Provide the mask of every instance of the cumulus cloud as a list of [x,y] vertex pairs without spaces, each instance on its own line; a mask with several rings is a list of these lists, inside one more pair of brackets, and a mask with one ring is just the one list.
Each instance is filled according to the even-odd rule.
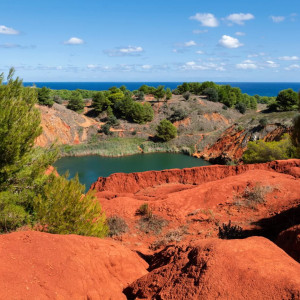
[[291,65],[285,68],[285,70],[291,71],[292,70],[296,70],[300,69],[300,65],[298,64],[295,64]]
[[285,17],[283,16],[270,16],[270,17],[274,23],[279,23],[284,21],[285,19]]
[[201,54],[201,55],[205,53],[203,52],[205,51],[200,50],[196,51],[196,54]]
[[106,50],[103,52],[110,56],[138,56],[145,50],[140,46],[130,46],[126,47],[121,47],[116,49]]
[[5,25],[0,25],[0,34],[12,35],[16,35],[20,33],[20,32],[12,28],[4,26]]
[[196,46],[197,45],[195,41],[191,40],[192,41],[185,42],[184,45],[186,47]]
[[79,45],[84,43],[85,42],[81,39],[76,37],[71,37],[70,39],[64,42],[64,44],[69,45]]
[[297,56],[283,56],[278,58],[279,60],[288,61],[298,61],[299,59],[299,57]]
[[245,23],[245,21],[251,20],[255,18],[251,13],[245,13],[247,14],[241,13],[233,13],[235,14],[231,14],[224,19],[226,20],[239,25],[244,25]]
[[216,18],[213,14],[209,13],[196,13],[195,15],[190,17],[191,20],[195,20],[201,23],[202,26],[211,27],[217,27],[219,24],[218,20]]
[[243,32],[236,32],[235,35],[240,36],[244,36],[247,35]]
[[243,46],[243,44],[239,42],[239,40],[238,39],[227,35],[223,35],[221,39],[220,39],[218,44],[226,48],[237,48]]
[[245,62],[238,64],[236,64],[236,68],[238,69],[247,70],[254,70],[258,68],[258,66],[254,63],[251,62],[251,63],[245,61]]

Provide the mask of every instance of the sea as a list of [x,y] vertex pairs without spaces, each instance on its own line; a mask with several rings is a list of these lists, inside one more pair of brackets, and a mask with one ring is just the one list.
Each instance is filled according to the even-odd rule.
[[[155,87],[162,85],[173,90],[184,82],[23,82],[24,86],[32,86],[33,84],[40,88],[44,86],[51,89],[61,89],[74,90],[78,89],[91,90],[98,90],[96,91],[106,90],[114,86],[119,87],[125,85],[127,89],[132,91],[137,89],[144,84]],[[239,87],[242,92],[252,96],[256,94],[263,96],[276,96],[282,90],[290,88],[298,92],[300,89],[300,82],[215,82],[218,84],[228,84],[234,87]]]

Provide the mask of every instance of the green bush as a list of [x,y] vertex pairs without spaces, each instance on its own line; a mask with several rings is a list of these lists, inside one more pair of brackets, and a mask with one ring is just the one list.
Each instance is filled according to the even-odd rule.
[[156,132],[156,136],[160,139],[166,142],[176,137],[177,135],[177,128],[169,121],[165,119],[161,121],[157,127]]
[[68,103],[67,108],[75,111],[78,112],[84,109],[84,103],[83,98],[81,94],[77,89],[76,91],[72,91],[71,96]]
[[52,107],[54,103],[53,99],[51,97],[51,90],[45,87],[40,88],[42,89],[37,89],[38,93],[38,102],[39,104],[47,106]]
[[291,89],[288,89],[280,91],[276,98],[276,102],[277,106],[280,110],[286,111],[293,110],[297,109],[298,103],[298,96],[296,92]]
[[67,176],[60,176],[50,175],[44,188],[34,199],[34,210],[36,214],[37,222],[43,226],[48,233],[68,234],[72,233],[80,235],[84,235],[102,237],[106,236],[108,232],[108,228],[106,224],[106,218],[97,199],[94,197],[93,193],[84,194],[85,187],[79,183],[78,176],[70,180],[67,180]]
[[252,142],[248,142],[248,148],[245,152],[242,159],[246,163],[261,163],[276,160],[288,159],[289,158],[294,157],[295,153],[295,148],[292,144],[291,140],[288,134],[285,134],[282,140],[277,142],[276,141],[270,142],[265,142],[261,140],[256,141]]

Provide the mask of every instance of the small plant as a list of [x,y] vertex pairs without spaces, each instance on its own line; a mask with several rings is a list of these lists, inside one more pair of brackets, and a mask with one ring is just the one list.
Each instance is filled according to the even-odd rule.
[[183,97],[186,101],[189,100],[191,94],[189,93],[191,92],[186,92],[182,95]]
[[265,200],[265,195],[273,190],[273,188],[269,186],[261,186],[261,185],[257,183],[251,190],[249,187],[246,187],[244,191],[243,198],[245,199],[246,205],[247,206],[253,209],[255,209],[258,204],[260,204],[265,203],[266,199]]
[[218,237],[221,239],[239,239],[243,237],[243,230],[240,226],[234,225],[231,224],[231,220],[230,219],[228,224],[223,223],[221,227],[219,227]]
[[145,233],[148,234],[151,232],[157,235],[158,234],[160,233],[163,227],[167,225],[168,222],[166,220],[162,218],[152,214],[151,216],[145,216],[140,219],[138,223],[139,229]]
[[128,231],[129,229],[129,228],[125,221],[121,218],[117,216],[113,216],[107,219],[107,223],[109,228],[109,236],[117,236],[122,234]]
[[109,123],[105,123],[107,124],[102,125],[100,129],[100,132],[104,133],[106,135],[112,135],[112,132],[110,131],[111,125]]
[[156,250],[171,243],[178,242],[179,242],[183,239],[185,234],[187,234],[187,230],[186,226],[183,226],[176,229],[168,231],[168,232],[159,239],[158,239],[149,246],[150,249],[155,251]]
[[152,217],[152,211],[148,204],[149,203],[145,203],[141,205],[136,211],[136,215],[146,216],[148,217]]
[[259,120],[259,124],[263,127],[264,127],[268,124],[268,120],[265,118],[263,118]]

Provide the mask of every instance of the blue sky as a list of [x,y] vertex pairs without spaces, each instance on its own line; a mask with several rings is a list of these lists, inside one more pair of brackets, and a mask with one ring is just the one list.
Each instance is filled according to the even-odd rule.
[[82,1],[72,0],[49,1],[43,0],[0,0],[0,71],[7,73],[10,66],[15,66],[18,75],[26,81],[202,81],[206,80],[221,81],[275,81],[282,82],[289,81],[300,82],[300,0],[251,1],[243,0],[213,0],[209,1],[193,0],[89,0]]

